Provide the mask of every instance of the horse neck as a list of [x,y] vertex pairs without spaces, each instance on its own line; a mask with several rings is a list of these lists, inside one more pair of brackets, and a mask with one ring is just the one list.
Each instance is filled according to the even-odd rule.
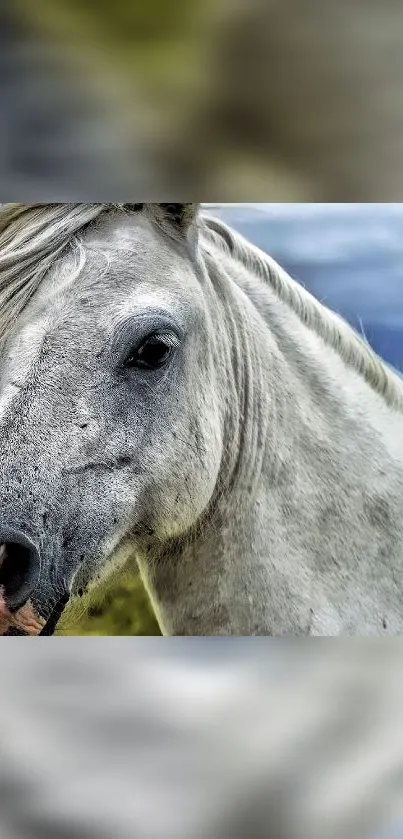
[[291,311],[272,291],[242,272],[236,275],[239,292],[233,297],[243,313],[240,347],[242,357],[237,357],[238,381],[246,385],[238,390],[238,415],[242,419],[232,438],[237,442],[237,466],[229,494],[223,500],[224,562],[228,581],[232,574],[234,595],[243,591],[243,602],[231,614],[240,634],[337,634],[344,632],[369,634],[402,631],[401,557],[403,553],[403,532],[400,501],[403,491],[402,416],[389,408],[382,397],[373,392],[369,385]]
[[[161,625],[167,634],[302,635],[373,634],[382,629],[385,614],[392,632],[397,632],[403,605],[400,590],[391,580],[403,551],[403,533],[399,500],[403,492],[403,450],[399,462],[386,445],[387,436],[401,440],[401,417],[393,417],[379,396],[353,371],[268,290],[241,271],[234,269],[235,281],[223,278],[220,292],[221,350],[226,359],[225,377],[226,403],[230,406],[226,419],[224,449],[227,455],[211,510],[193,538],[173,547],[171,558],[162,565],[176,576],[169,601],[164,596],[164,581],[157,581]],[[385,586],[374,580],[385,572],[386,553],[390,567]],[[233,267],[230,260],[225,268],[229,277]]]
[[[386,628],[391,634],[402,631],[401,557],[403,553],[403,532],[400,501],[403,491],[402,415],[391,410],[380,396],[353,370],[268,289],[263,290],[260,284],[240,282],[264,322],[259,332],[250,317],[249,337],[255,361],[247,371],[253,383],[249,387],[252,409],[246,417],[243,435],[245,458],[241,457],[237,493],[228,504],[229,512],[237,510],[229,544],[230,566],[235,564],[234,554],[241,556],[260,634],[338,634],[342,632],[376,634]],[[254,475],[253,481],[245,482],[245,474]],[[242,461],[248,469],[242,474]]]

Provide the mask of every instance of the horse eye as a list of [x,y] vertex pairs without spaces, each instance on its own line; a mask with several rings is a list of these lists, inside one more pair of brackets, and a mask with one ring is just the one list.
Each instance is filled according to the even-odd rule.
[[146,369],[157,369],[163,366],[168,360],[175,345],[174,336],[168,335],[152,335],[133,353],[129,356],[124,365],[130,368],[136,367]]

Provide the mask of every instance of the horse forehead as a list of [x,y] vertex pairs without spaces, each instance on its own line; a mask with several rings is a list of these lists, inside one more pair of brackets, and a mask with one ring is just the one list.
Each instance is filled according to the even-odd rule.
[[40,353],[45,340],[53,335],[56,345],[65,338],[74,338],[84,327],[87,339],[92,333],[95,340],[100,326],[110,331],[127,315],[155,308],[182,311],[185,319],[187,312],[200,304],[201,290],[194,294],[198,284],[189,261],[177,254],[149,224],[141,220],[135,224],[129,219],[118,222],[114,219],[86,232],[82,245],[83,263],[79,262],[80,253],[71,251],[58,260],[45,277],[18,320],[14,334],[10,341],[7,368],[13,378],[19,365],[18,381],[23,378],[23,368],[27,374]]
[[104,214],[84,232],[83,240],[91,247],[126,247],[149,251],[155,248],[164,246],[164,239],[158,235],[151,221],[140,213]]
[[180,248],[168,235],[157,229],[150,220],[140,215],[134,215],[104,218],[97,227],[87,230],[84,240],[89,263],[95,273],[103,262],[103,270],[98,274],[100,287],[108,288],[108,282],[123,287],[138,287],[143,283],[152,288],[165,289],[192,302],[203,295],[195,268],[194,256],[186,247]]
[[154,275],[149,276],[129,264],[128,259],[119,254],[113,265],[108,265],[102,260],[90,256],[79,274],[74,275],[74,267],[70,261],[59,267],[60,275],[55,267],[27,306],[18,324],[17,337],[18,343],[33,347],[51,333],[57,342],[66,337],[77,335],[85,329],[87,335],[91,332],[102,334],[106,331],[112,334],[116,326],[127,317],[156,309],[185,313],[192,305],[192,294],[184,295],[166,271],[159,283]]
[[47,309],[62,312],[65,307],[73,307],[79,315],[82,306],[90,303],[94,316],[97,311],[111,317],[115,309],[121,311],[123,307],[148,308],[154,304],[158,307],[180,307],[182,303],[188,308],[203,303],[201,291],[190,260],[175,251],[161,235],[144,225],[113,224],[109,221],[108,227],[88,231],[83,240],[84,263],[77,272],[77,256],[68,255],[56,265],[44,282],[34,306],[45,304]]
[[101,280],[107,281],[109,276],[114,275],[122,280],[125,276],[132,279],[164,280],[167,272],[170,280],[174,277],[185,282],[190,268],[189,261],[174,248],[171,240],[156,229],[150,221],[140,215],[133,214],[132,216],[106,217],[86,232],[83,240],[89,264],[95,268],[103,261],[108,268],[102,272]]

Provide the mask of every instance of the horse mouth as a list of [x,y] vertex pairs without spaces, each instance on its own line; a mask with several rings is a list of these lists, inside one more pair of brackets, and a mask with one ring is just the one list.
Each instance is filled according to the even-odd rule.
[[8,604],[8,559],[7,548],[6,544],[0,544],[0,636],[19,635],[28,636],[53,635],[59,620],[69,599],[69,594],[65,592],[53,606],[49,609],[47,618],[43,617],[35,606],[31,599],[27,599],[15,609]]

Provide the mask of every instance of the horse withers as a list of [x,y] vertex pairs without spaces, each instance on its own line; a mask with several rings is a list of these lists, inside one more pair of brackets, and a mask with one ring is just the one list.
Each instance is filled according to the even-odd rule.
[[84,594],[105,579],[129,550],[136,559],[162,631],[166,635],[393,635],[403,631],[403,520],[403,383],[343,320],[323,306],[270,259],[221,222],[205,217],[195,204],[5,204],[0,211],[0,634],[51,634],[68,598]]

